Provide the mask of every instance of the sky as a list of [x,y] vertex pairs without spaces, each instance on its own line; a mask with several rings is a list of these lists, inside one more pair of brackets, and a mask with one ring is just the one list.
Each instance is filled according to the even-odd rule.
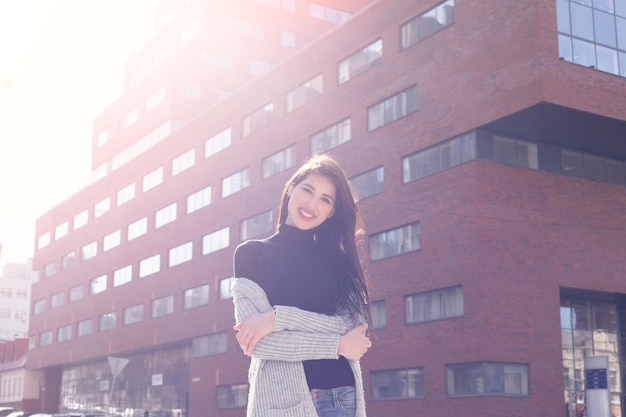
[[24,263],[34,255],[36,219],[89,183],[91,176],[91,147],[93,119],[123,91],[125,61],[154,34],[154,9],[159,0],[0,0],[0,243],[2,247],[0,266],[15,262]]

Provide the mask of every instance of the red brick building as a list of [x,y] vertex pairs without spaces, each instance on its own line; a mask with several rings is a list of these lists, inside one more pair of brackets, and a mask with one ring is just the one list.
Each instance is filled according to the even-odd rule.
[[329,151],[339,159],[354,183],[368,232],[374,345],[363,361],[369,415],[579,416],[585,404],[585,358],[600,356],[608,359],[606,374],[612,415],[623,416],[626,313],[626,77],[626,11],[622,3],[562,0],[514,2],[493,0],[296,2],[228,1],[220,11],[206,2],[191,2],[170,19],[168,2],[159,7],[164,25],[153,41],[128,61],[128,92],[94,119],[93,184],[38,218],[34,268],[40,275],[33,287],[28,367],[45,372],[42,409],[103,411],[123,415],[237,416],[245,415],[247,362],[235,344],[229,284],[233,248],[243,240],[272,233],[281,186],[298,164],[314,152]]

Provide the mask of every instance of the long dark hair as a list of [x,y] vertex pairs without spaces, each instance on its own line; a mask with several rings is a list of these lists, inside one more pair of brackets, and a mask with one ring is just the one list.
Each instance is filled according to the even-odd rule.
[[362,246],[365,233],[362,220],[348,179],[344,171],[335,159],[329,154],[319,154],[311,157],[299,168],[285,184],[280,201],[278,228],[287,220],[289,197],[293,188],[311,174],[323,175],[331,180],[336,188],[334,214],[315,229],[315,238],[327,254],[338,274],[339,279],[337,292],[334,302],[335,312],[347,311],[356,316],[369,317],[369,297],[366,276],[362,261]]

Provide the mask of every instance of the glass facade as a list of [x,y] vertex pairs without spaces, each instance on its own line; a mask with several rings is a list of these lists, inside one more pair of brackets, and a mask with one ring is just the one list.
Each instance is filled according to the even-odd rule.
[[620,76],[626,77],[626,2],[621,0],[557,0],[557,19],[559,35],[559,56],[563,60]]
[[603,356],[608,358],[608,384],[610,393],[611,409],[611,417],[623,417],[621,394],[621,372],[620,363],[618,307],[616,303],[596,301],[589,299],[578,299],[562,298],[560,309],[563,365],[564,391],[566,413],[566,417],[576,417],[580,416],[585,407],[585,369],[584,362],[585,358],[595,356]]
[[[186,417],[185,395],[187,391],[187,374],[188,362],[191,355],[191,348],[187,345],[181,345],[176,347],[162,348],[156,351],[134,354],[124,358],[106,358],[99,361],[68,367],[63,369],[60,412],[65,413],[94,413],[107,412],[113,415],[129,417],[143,417],[146,410],[151,417]],[[118,366],[122,368],[118,375],[114,375],[112,370]]]

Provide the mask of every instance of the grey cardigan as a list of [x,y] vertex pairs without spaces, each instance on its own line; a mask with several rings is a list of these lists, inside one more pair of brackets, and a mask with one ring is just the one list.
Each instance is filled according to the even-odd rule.
[[[235,278],[231,286],[235,308],[235,319],[238,323],[255,314],[263,313],[275,309],[274,331],[260,340],[253,351],[248,374],[249,384],[249,392],[247,408],[247,417],[318,417],[306,381],[302,360],[337,359],[339,337],[359,324],[345,316],[330,316],[311,312],[288,306],[271,306],[263,289],[257,283],[245,278]],[[366,417],[362,376],[359,362],[348,361],[354,374],[357,402],[356,417]]]

